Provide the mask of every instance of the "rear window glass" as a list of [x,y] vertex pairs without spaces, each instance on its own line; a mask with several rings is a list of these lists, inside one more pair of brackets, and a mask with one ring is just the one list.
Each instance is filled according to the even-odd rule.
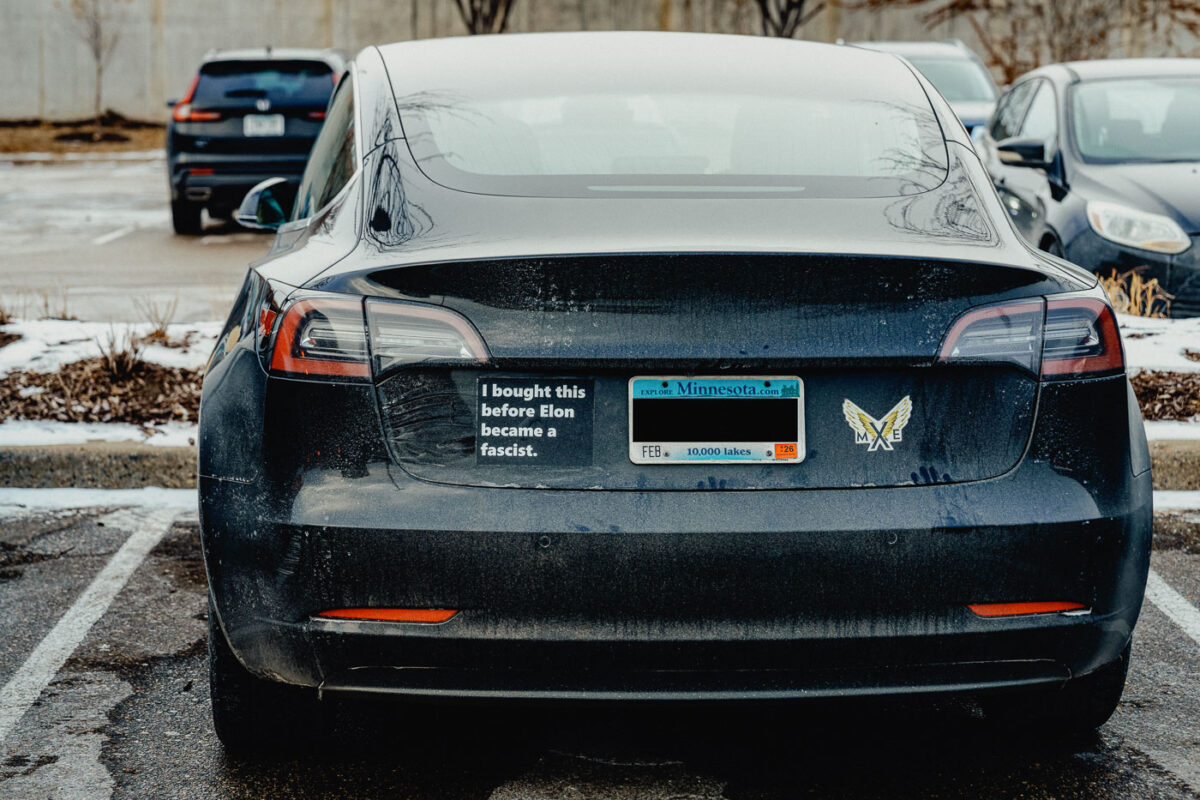
[[888,197],[924,192],[944,181],[948,160],[940,126],[916,77],[891,57],[830,46],[812,60],[800,48],[729,38],[681,36],[670,40],[696,52],[656,52],[655,48],[591,49],[586,58],[572,50],[572,37],[536,40],[540,62],[559,64],[555,70],[505,61],[505,70],[448,69],[435,58],[421,59],[423,49],[438,57],[458,47],[465,57],[504,44],[471,42],[474,53],[460,45],[395,50],[413,56],[398,64],[410,93],[396,96],[405,132],[416,163],[434,181],[457,190],[500,195],[591,197],[671,195],[693,197]]
[[273,108],[303,107],[325,107],[334,88],[334,74],[326,63],[310,61],[215,61],[202,67],[193,98],[193,105],[206,107],[254,105],[257,100],[267,99]]
[[910,61],[938,90],[948,102],[990,102],[996,100],[996,89],[983,66],[969,59],[923,58],[910,57]]

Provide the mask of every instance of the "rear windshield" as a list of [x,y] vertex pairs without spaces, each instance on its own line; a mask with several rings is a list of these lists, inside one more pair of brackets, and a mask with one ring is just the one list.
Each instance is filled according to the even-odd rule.
[[[506,62],[504,70],[447,70],[410,47],[402,64],[409,93],[396,96],[405,134],[417,164],[434,181],[457,190],[500,195],[590,197],[669,195],[691,197],[888,197],[927,191],[944,181],[948,159],[939,124],[915,76],[886,57],[838,47],[823,48],[820,59],[805,58],[806,50],[731,37],[678,37],[668,40],[700,51],[657,53],[653,48],[589,49],[585,57],[571,51],[572,44],[590,45],[597,40],[584,36],[534,40],[542,62],[558,64],[555,70]],[[872,75],[846,75],[867,59]],[[741,61],[737,69],[720,66]]]
[[202,67],[193,98],[193,105],[204,107],[237,106],[254,105],[256,100],[265,99],[269,101],[272,108],[307,107],[326,107],[334,86],[334,75],[329,65],[318,61],[245,60],[212,62]]
[[1077,146],[1085,160],[1099,163],[1140,162],[1200,161],[1200,78],[1150,78],[1106,80],[1080,84],[1074,90],[1071,100],[1072,125]]
[[996,88],[982,65],[969,59],[932,58],[909,57],[911,62],[934,86],[948,102],[990,102],[996,100]]

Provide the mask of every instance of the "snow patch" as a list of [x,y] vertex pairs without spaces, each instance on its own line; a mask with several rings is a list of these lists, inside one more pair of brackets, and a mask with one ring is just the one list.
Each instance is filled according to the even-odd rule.
[[1147,437],[1150,441],[1159,440],[1200,440],[1200,419],[1191,421],[1148,421],[1144,423]]
[[182,511],[195,511],[197,507],[197,493],[195,489],[166,489],[155,487],[118,490],[66,488],[0,488],[0,518],[20,517],[32,511],[106,507],[149,507],[174,509]]
[[1165,490],[1156,490],[1154,494],[1154,511],[1200,511],[1200,491],[1194,490],[1179,490],[1175,491]]
[[0,446],[34,446],[80,444],[91,442],[136,442],[159,446],[185,447],[193,445],[197,438],[197,425],[174,422],[142,427],[125,423],[89,423],[31,420],[6,420],[0,423]]
[[[118,342],[126,341],[127,337],[142,337],[151,332],[154,326],[149,323],[111,323],[68,320],[29,320],[14,322],[0,327],[5,332],[19,334],[21,338],[0,348],[0,376],[16,371],[53,372],[65,364],[101,355],[99,343],[107,343],[110,336],[115,336]],[[142,348],[142,360],[168,367],[199,369],[205,365],[222,328],[222,323],[214,322],[169,324],[166,331],[171,340],[180,341],[190,337],[190,343],[185,349],[152,344]]]
[[1150,370],[1192,372],[1200,372],[1200,362],[1189,359],[1182,352],[1187,349],[1200,352],[1200,318],[1180,319],[1158,319],[1124,315],[1118,315],[1119,326],[1122,332],[1126,355],[1126,362],[1130,370]]

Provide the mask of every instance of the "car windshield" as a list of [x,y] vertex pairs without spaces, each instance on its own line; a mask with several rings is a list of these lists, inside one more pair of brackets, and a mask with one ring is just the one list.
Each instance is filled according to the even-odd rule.
[[1085,160],[1098,163],[1200,161],[1200,78],[1146,78],[1095,81],[1076,86],[1071,101],[1071,112],[1076,146]]
[[949,102],[990,102],[996,100],[996,89],[982,65],[972,60],[964,58],[920,58],[910,57],[909,61],[920,71]]
[[202,66],[192,101],[194,105],[207,108],[226,106],[253,106],[256,100],[265,99],[275,108],[318,106],[323,108],[327,103],[334,87],[334,77],[330,66],[320,61],[240,60],[211,62]]

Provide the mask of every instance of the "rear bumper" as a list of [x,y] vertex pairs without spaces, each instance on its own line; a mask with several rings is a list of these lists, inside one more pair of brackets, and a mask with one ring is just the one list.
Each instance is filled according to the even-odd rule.
[[[449,487],[419,482],[378,463],[356,478],[332,470],[310,473],[290,498],[264,497],[258,484],[202,478],[201,499],[205,552],[220,625],[244,665],[262,677],[332,691],[391,693],[434,698],[741,700],[981,690],[1056,684],[1109,663],[1124,649],[1139,613],[1148,562],[1151,516],[1150,473],[1130,479],[1119,514],[1100,507],[1082,485],[1047,468],[1027,464],[1002,479],[975,484],[866,490],[653,493],[540,491]],[[316,619],[321,610],[347,607],[459,608],[454,618],[437,625]],[[967,609],[968,603],[1066,599],[1090,606],[1087,614],[981,619]]]
[[212,207],[232,209],[238,206],[247,192],[262,180],[273,177],[283,177],[293,186],[298,185],[306,164],[306,156],[286,155],[257,155],[177,153],[168,159],[169,180],[172,201],[186,200]]

